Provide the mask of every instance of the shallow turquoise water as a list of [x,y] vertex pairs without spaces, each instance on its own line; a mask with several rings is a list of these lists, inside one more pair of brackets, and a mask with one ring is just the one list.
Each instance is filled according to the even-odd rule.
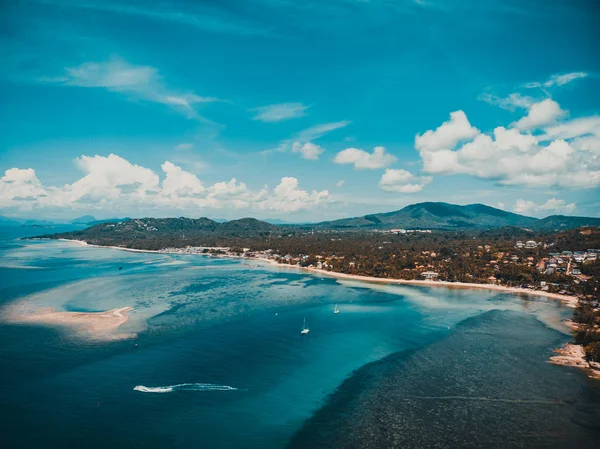
[[[336,419],[336,428],[359,427],[368,420],[356,412],[341,415],[335,404],[351,410],[351,405],[335,398],[348,396],[348,383],[361,386],[356,391],[376,397],[391,373],[403,372],[402,385],[446,383],[468,397],[469,386],[459,381],[460,371],[442,378],[430,348],[451,354],[465,329],[477,329],[480,348],[494,348],[494,364],[484,357],[470,361],[470,372],[481,370],[476,379],[488,379],[490,370],[499,371],[503,388],[511,398],[524,394],[514,382],[570,386],[544,389],[544,401],[556,394],[568,410],[599,409],[598,387],[577,371],[545,364],[554,347],[569,340],[559,321],[572,313],[555,301],[479,291],[377,285],[321,278],[290,270],[230,260],[89,248],[66,242],[17,241],[8,239],[0,241],[0,297],[4,305],[23,300],[68,311],[94,311],[126,306],[135,307],[122,330],[139,334],[136,339],[109,343],[91,343],[55,329],[7,324],[0,325],[0,407],[12,412],[3,418],[3,438],[9,447],[165,447],[240,448],[325,446],[327,441],[315,420]],[[582,445],[599,430],[586,422],[585,418],[560,421],[568,435],[581,435]],[[536,413],[544,407],[543,402],[525,413],[523,432],[539,427]],[[502,337],[492,332],[494,320],[486,324],[489,313],[502,315]],[[418,425],[399,428],[403,435],[417,434],[423,430]],[[382,364],[392,367],[383,374],[363,374]],[[483,382],[476,394],[495,391],[492,383]],[[299,335],[304,317],[311,330],[307,338]],[[513,337],[522,337],[523,354],[516,351]],[[501,367],[525,364],[517,373]],[[307,434],[320,438],[305,445]],[[487,431],[476,422],[476,433]],[[336,302],[342,313],[332,314]],[[444,361],[446,365],[459,358],[453,356]],[[333,448],[342,440],[333,438]]]

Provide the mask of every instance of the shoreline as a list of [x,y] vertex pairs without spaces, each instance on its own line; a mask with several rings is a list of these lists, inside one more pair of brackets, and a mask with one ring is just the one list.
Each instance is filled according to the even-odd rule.
[[[97,341],[109,341],[135,337],[135,334],[118,334],[114,332],[129,319],[126,312],[131,311],[132,307],[124,307],[102,312],[85,313],[81,312],[55,312],[52,308],[41,309],[35,313],[13,315],[18,319],[8,322],[35,323],[60,326],[70,328],[76,333]],[[279,263],[271,259],[228,255],[218,256],[233,259],[242,259],[281,268],[294,270],[337,279],[343,279],[369,283],[396,285],[408,285],[426,287],[438,287],[468,289],[477,289],[517,295],[530,295],[559,301],[568,307],[573,308],[577,307],[578,301],[577,296],[570,296],[547,292],[492,284],[484,284],[430,280],[408,280],[393,278],[380,278],[369,276],[347,274],[310,267],[304,267]],[[568,343],[561,348],[555,349],[556,355],[550,357],[549,362],[558,365],[574,367],[585,371],[590,378],[600,379],[600,363],[597,367],[586,361],[583,346]],[[183,254],[178,252],[165,250],[142,250],[113,246],[93,245],[81,240],[59,239],[58,240],[95,248],[106,248],[134,252],[168,254]],[[192,253],[187,255],[212,256],[204,253]]]
[[[234,259],[242,259],[266,263],[270,265],[318,274],[334,278],[353,280],[365,282],[421,286],[432,287],[441,287],[475,289],[484,289],[513,294],[538,296],[562,301],[566,305],[571,308],[576,308],[578,303],[578,298],[574,296],[515,287],[511,287],[495,284],[486,284],[429,280],[408,280],[396,278],[380,278],[369,276],[349,274],[314,268],[291,265],[275,262],[273,259],[229,256],[219,256]],[[56,239],[60,241],[71,242],[84,246],[95,248],[104,248],[134,252],[168,254],[180,254],[182,253],[162,250],[143,250],[114,246],[94,245],[81,240],[61,239]],[[185,254],[188,255],[212,256],[209,254]]]
[[354,275],[314,268],[305,267],[301,267],[293,265],[281,264],[268,259],[249,259],[252,260],[260,260],[276,266],[295,269],[323,275],[335,278],[353,280],[365,282],[432,287],[442,287],[472,289],[484,289],[520,295],[526,295],[539,296],[562,301],[566,305],[571,308],[577,308],[578,299],[576,296],[564,295],[548,292],[513,287],[509,287],[495,284],[485,284],[427,280],[407,280],[395,278],[381,278],[359,275]]
[[588,362],[585,357],[585,353],[583,347],[580,345],[576,345],[571,343],[567,343],[563,347],[555,349],[554,352],[558,355],[551,356],[549,360],[550,363],[557,365],[577,368],[584,371],[589,378],[600,380],[600,363]]

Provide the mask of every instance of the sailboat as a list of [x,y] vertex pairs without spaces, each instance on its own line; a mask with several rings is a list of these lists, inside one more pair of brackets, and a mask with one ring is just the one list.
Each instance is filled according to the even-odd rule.
[[304,317],[304,322],[303,327],[300,334],[305,335],[309,333],[309,328],[306,327],[306,320]]
[[340,311],[338,307],[337,308],[337,304],[335,304],[334,310],[334,314],[338,314]]

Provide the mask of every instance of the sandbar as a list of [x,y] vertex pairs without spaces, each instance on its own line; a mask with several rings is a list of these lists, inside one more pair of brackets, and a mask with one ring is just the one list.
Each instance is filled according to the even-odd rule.
[[2,312],[2,317],[5,322],[16,324],[35,324],[60,327],[70,330],[77,336],[88,340],[102,342],[132,338],[136,336],[135,334],[118,332],[118,328],[128,321],[127,312],[134,309],[130,307],[123,307],[101,312],[80,312],[56,311],[51,307],[33,307],[27,300],[23,300],[6,307]]

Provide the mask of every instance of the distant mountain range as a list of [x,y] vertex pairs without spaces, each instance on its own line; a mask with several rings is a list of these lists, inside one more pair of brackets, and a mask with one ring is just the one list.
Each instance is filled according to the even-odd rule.
[[46,237],[61,237],[85,240],[98,243],[109,241],[127,242],[144,240],[148,242],[157,241],[181,243],[181,240],[200,238],[224,238],[228,237],[251,238],[284,235],[303,230],[379,230],[402,229],[463,230],[484,230],[504,228],[518,228],[536,231],[550,231],[571,229],[583,226],[600,226],[600,218],[578,217],[555,215],[540,219],[508,212],[481,204],[474,204],[462,206],[439,202],[426,202],[410,205],[397,211],[317,223],[296,225],[284,224],[278,225],[255,219],[249,218],[220,222],[206,218],[193,219],[184,217],[174,218],[113,219],[97,221],[93,216],[81,217],[71,222],[80,224],[84,222],[90,226],[85,229]]
[[407,206],[400,210],[392,212],[375,214],[318,223],[315,227],[330,229],[347,229],[351,228],[374,229],[390,229],[394,228],[413,229],[489,229],[509,226],[543,230],[569,229],[584,226],[600,226],[600,218],[576,217],[555,215],[540,219],[508,212],[481,204],[473,204],[463,206],[440,202],[425,202]]
[[94,216],[90,215],[85,215],[69,221],[69,224],[81,224],[91,226],[103,223],[110,222],[116,222],[125,221],[130,219],[129,217],[121,218],[113,218],[103,219],[97,220]]

